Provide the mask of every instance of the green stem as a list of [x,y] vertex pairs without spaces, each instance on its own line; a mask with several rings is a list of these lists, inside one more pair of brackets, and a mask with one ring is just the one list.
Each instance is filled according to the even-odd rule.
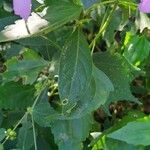
[[109,14],[109,15],[106,20],[104,24],[100,27],[99,31],[93,40],[90,45],[90,48],[92,48],[91,54],[93,54],[94,49],[97,41],[101,36],[108,26],[111,20],[115,10],[116,10],[117,4],[118,6],[117,0],[113,7]]
[[95,4],[88,8],[85,12],[85,14],[87,14],[92,10],[98,7],[99,6],[113,3],[116,1],[114,0],[107,0],[109,1],[100,2]]
[[[25,113],[23,116],[18,122],[13,129],[14,132],[20,124],[21,124],[25,117],[28,117],[26,116],[30,113],[28,111],[26,112]],[[39,93],[34,102],[31,108],[33,108],[30,110],[33,110],[42,92],[44,88],[43,87],[40,93]],[[33,132],[34,136],[34,141],[36,137],[35,138],[36,134],[35,136],[35,130],[34,121],[33,123],[34,119],[32,113],[30,114],[32,119]],[[9,137],[8,135],[2,143],[3,146],[9,138]],[[35,150],[37,150],[36,144],[35,146]],[[44,86],[46,86],[45,83]],[[45,82],[46,82],[46,81],[45,80]]]
[[138,4],[132,2],[122,1],[124,0],[119,0],[119,4],[130,6],[138,7]]
[[[18,122],[15,126],[12,131],[15,131],[17,127],[21,124],[24,119],[28,114],[27,111],[23,116]],[[2,143],[3,146],[9,138],[9,137],[8,135]]]
[[34,142],[34,146],[35,150],[37,150],[37,142],[36,137],[35,126],[34,121],[33,114],[31,114],[32,124],[33,134]]

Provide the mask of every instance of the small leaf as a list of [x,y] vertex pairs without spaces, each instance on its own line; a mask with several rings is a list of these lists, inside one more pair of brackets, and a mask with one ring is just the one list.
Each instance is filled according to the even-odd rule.
[[48,62],[46,61],[42,58],[38,56],[35,52],[30,50],[26,50],[22,55],[23,56],[23,60],[18,60],[17,56],[10,59],[9,58],[5,64],[7,68],[7,70],[3,73],[2,78],[3,76],[3,82],[5,82],[5,83],[10,81],[14,81],[19,78],[23,78],[24,80],[23,79],[24,84],[30,84],[34,83],[42,69],[44,69],[44,67],[48,66]]

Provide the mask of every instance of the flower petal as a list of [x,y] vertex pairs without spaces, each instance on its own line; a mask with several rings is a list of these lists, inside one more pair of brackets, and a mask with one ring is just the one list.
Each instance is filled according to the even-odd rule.
[[141,3],[139,5],[139,10],[144,13],[150,13],[150,0],[141,0]]
[[27,20],[31,13],[31,0],[13,0],[13,7],[15,14],[20,16],[22,18],[26,20]]

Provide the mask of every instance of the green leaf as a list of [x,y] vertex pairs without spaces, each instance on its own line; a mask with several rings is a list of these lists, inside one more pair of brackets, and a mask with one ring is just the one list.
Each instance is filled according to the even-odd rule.
[[60,114],[51,107],[49,102],[48,101],[48,97],[47,93],[48,91],[46,88],[42,93],[38,101],[40,102],[34,107],[33,112],[33,117],[36,123],[37,123],[42,127],[49,127],[51,126],[51,122],[58,119],[60,116],[61,118],[61,114]]
[[95,81],[96,86],[96,90],[94,98],[94,101],[97,101],[95,102],[98,109],[98,106],[102,105],[106,102],[109,97],[110,92],[114,91],[114,88],[112,83],[108,77],[107,77],[105,73],[100,70],[96,67],[94,67],[93,70],[93,74]]
[[126,100],[130,101],[137,102],[137,99],[131,94],[130,87],[130,83],[132,80],[132,71],[125,59],[120,55],[118,54],[112,55],[106,52],[107,53],[98,53],[94,54],[94,55],[93,59],[95,64],[99,69],[105,73],[112,82],[114,87],[114,92],[111,92],[110,95],[108,103],[121,100]]
[[124,54],[123,54],[128,61],[132,64],[136,66],[139,66],[148,56],[150,51],[149,46],[150,48],[150,43],[145,36],[143,36],[133,35],[133,34],[129,32],[126,34],[124,49]]
[[54,141],[54,138],[52,132],[51,134],[51,129],[49,128],[42,128],[38,126],[37,129],[38,132],[36,133],[38,134],[37,137],[37,146],[39,150],[43,149],[44,150],[57,150],[58,148]]
[[48,102],[43,102],[41,103],[40,103],[36,106],[35,107],[33,111],[34,119],[40,126],[45,127],[49,127],[51,126],[51,122],[58,119],[58,118],[62,116],[52,108]]
[[0,128],[0,141],[2,141],[5,137],[6,136],[5,131],[7,131],[3,128]]
[[115,139],[126,142],[126,143],[136,145],[143,145],[145,146],[150,145],[150,125],[149,127],[150,123],[150,119],[149,118],[147,119],[144,118],[133,122],[128,123],[127,125],[118,130],[107,135],[110,138]]
[[[112,139],[108,138],[107,137],[105,142],[107,143],[105,143],[106,147],[110,150],[137,150],[136,146],[129,144],[127,144],[127,143]],[[97,149],[92,149],[95,150]]]
[[27,47],[36,51],[42,55],[44,59],[49,60],[51,60],[53,55],[59,50],[60,50],[60,48],[58,44],[56,43],[55,39],[55,35],[52,33],[50,34],[52,37],[53,38],[44,36],[43,37],[41,36],[35,37],[31,37],[23,39],[17,40],[17,41],[19,44],[25,46],[23,47]]
[[22,150],[30,150],[33,145],[34,145],[33,136],[32,126],[31,122],[27,121],[27,115],[24,121],[23,120],[22,126],[19,130],[18,139],[17,147],[21,149]]
[[25,48],[21,45],[12,43],[8,43],[8,47],[7,44],[3,46],[6,46],[6,52],[4,56],[6,59],[10,59],[11,57],[16,56],[20,53],[18,52],[20,52]]
[[9,82],[11,83],[7,83],[4,85],[0,85],[0,108],[17,109],[23,109],[29,106],[33,103],[34,99],[34,91],[35,91],[33,86],[25,85],[19,84],[21,83]]
[[78,103],[77,101],[77,106],[74,108],[73,108],[71,112],[66,112],[69,113],[64,115],[56,111],[52,108],[48,102],[47,94],[45,97],[46,102],[39,103],[35,108],[33,112],[34,116],[36,122],[42,126],[50,126],[50,125],[52,121],[57,119],[62,120],[66,119],[70,120],[71,119],[75,119],[80,118],[92,112],[97,109],[108,99],[110,91],[114,90],[113,89],[113,86],[111,82],[105,74],[95,67],[93,69],[93,73],[95,77],[95,78],[92,79],[91,82],[79,99]]
[[0,144],[0,150],[4,150],[4,148],[2,144]]
[[17,17],[16,16],[10,17],[11,16],[0,19],[0,30],[3,30],[5,26],[7,26],[9,24],[15,23],[13,22],[16,21]]
[[87,115],[83,117],[78,119],[68,120],[62,120],[54,121],[52,124],[51,128],[52,132],[54,135],[55,141],[59,148],[59,150],[82,150],[83,147],[82,142],[83,141],[84,141],[89,134],[89,129],[90,131],[92,121],[91,116],[92,115]]
[[7,70],[2,74],[3,80],[5,83],[10,81],[14,81],[22,77],[24,84],[30,84],[34,83],[42,69],[44,69],[44,67],[48,66],[48,62],[46,61],[42,58],[36,53],[35,52],[30,50],[27,50],[22,54],[23,58],[22,60],[18,60],[18,58],[16,57],[12,57],[10,60],[9,58],[5,64],[7,68]]
[[[63,105],[63,110],[66,111],[70,109],[75,106],[80,97],[81,94],[84,93],[86,88],[90,83],[92,75],[92,61],[89,48],[86,40],[82,33],[78,30],[72,34],[66,43],[66,44],[62,52],[61,58],[60,60],[59,79],[59,93],[62,105]],[[63,102],[66,101],[66,102],[64,105]]]
[[90,84],[89,85],[85,91],[81,96],[78,102],[77,103],[77,107],[73,109],[69,117],[72,118],[79,118],[89,113],[91,113],[97,109],[107,101],[109,97],[110,92],[113,91],[113,86],[111,82],[107,76],[104,73],[94,66],[93,67],[93,77]]
[[38,105],[36,105],[33,111],[33,115],[34,119],[40,126],[45,127],[51,127],[52,132],[54,135],[55,141],[57,145],[58,145],[60,150],[64,150],[68,149],[75,150],[79,149],[78,150],[82,149],[82,141],[84,141],[88,135],[91,127],[92,120],[92,116],[89,114],[84,115],[79,118],[72,118],[59,113],[52,108],[48,102],[46,90],[42,95],[40,102]]
[[[130,122],[135,121],[136,121],[138,117],[139,119],[144,117],[146,115],[140,111],[135,110],[133,111],[128,111],[127,115],[126,115],[121,119],[115,121],[115,124],[106,130],[101,135],[94,139],[93,140],[91,144],[89,145],[93,146],[92,149],[93,150],[98,150],[102,147],[105,146],[109,148],[111,150],[117,150],[118,147],[118,150],[120,146],[124,145],[124,147],[130,147],[128,148],[132,147],[132,148],[134,147],[130,145],[125,143],[125,142],[120,141],[112,139],[110,139],[107,135],[120,129],[125,126]],[[110,142],[114,142],[114,144],[110,147],[109,141]],[[103,142],[105,144],[102,144],[102,140]],[[123,150],[123,147],[122,148]]]
[[[36,36],[40,34],[45,34],[57,29],[58,28],[64,25],[68,22],[75,19],[80,15],[82,8],[83,7],[74,4],[70,2],[62,2],[57,0],[49,5],[46,12],[46,15],[42,18],[38,15],[34,13],[32,15],[28,20],[27,24],[30,32],[30,35],[27,31],[25,24],[23,20],[17,20],[15,23],[15,24],[9,26],[5,29],[0,32],[0,43],[3,42],[15,40],[27,37],[29,37],[32,35]],[[22,31],[18,32],[20,28],[21,30]]]
[[70,2],[63,2],[56,0],[56,1],[49,5],[48,8],[47,13],[44,17],[44,19],[48,20],[50,24],[47,28],[48,29],[44,29],[44,31],[48,31],[47,30],[51,31],[63,25],[67,22],[78,17],[80,15],[82,7],[78,5],[76,5]]

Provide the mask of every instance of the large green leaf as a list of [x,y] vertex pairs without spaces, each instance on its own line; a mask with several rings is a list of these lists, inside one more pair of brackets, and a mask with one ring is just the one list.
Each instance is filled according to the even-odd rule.
[[[89,48],[84,36],[83,35],[80,30],[76,30],[70,37],[67,42],[62,52],[61,58],[60,60],[59,79],[59,92],[61,100],[63,106],[63,110],[64,112],[75,107],[75,106],[77,102],[80,98],[80,95],[84,93],[86,91],[85,90],[90,83],[92,75],[92,61]],[[62,102],[66,102],[65,104]]]
[[96,53],[93,58],[94,60],[95,65],[107,75],[112,82],[114,86],[114,92],[111,92],[110,95],[109,99],[109,103],[114,101],[123,100],[127,100],[135,102],[136,100],[136,98],[131,94],[130,87],[130,83],[132,80],[132,76],[131,71],[132,71],[125,59],[122,56],[118,54],[112,55],[108,53]]
[[108,133],[108,137],[113,138],[111,139],[115,139],[126,142],[126,143],[136,145],[143,145],[145,146],[150,145],[150,121],[149,117],[148,119],[143,118],[143,119],[136,121],[128,123],[127,125],[116,131],[109,134]]
[[71,109],[73,110],[67,114],[64,115],[58,112],[52,108],[48,102],[48,100],[47,93],[44,97],[44,102],[39,103],[34,109],[33,114],[34,114],[34,118],[37,123],[42,126],[50,126],[51,122],[58,119],[59,120],[68,120],[77,119],[82,117],[92,112],[97,109],[106,102],[109,96],[110,92],[111,91],[113,90],[113,86],[111,82],[106,75],[97,68],[94,65],[93,72],[93,77],[90,84],[89,85],[80,97],[75,108]]
[[16,57],[12,57],[10,60],[9,58],[5,64],[7,68],[7,70],[3,73],[2,78],[3,76],[3,81],[6,82],[13,81],[19,78],[22,78],[25,85],[26,84],[32,84],[37,78],[39,74],[42,70],[44,67],[48,66],[48,62],[46,61],[42,58],[36,53],[35,52],[30,50],[27,50],[22,54],[23,58],[22,60],[18,60],[18,58]]
[[58,0],[50,4],[49,5],[47,9],[46,14],[43,18],[39,17],[40,16],[32,12],[32,16],[28,19],[27,25],[29,29],[30,33],[27,31],[24,20],[19,20],[15,22],[15,24],[9,26],[5,29],[0,32],[0,42],[3,42],[15,40],[27,37],[29,37],[32,35],[43,34],[48,33],[62,26],[68,22],[77,18],[81,12],[82,8],[83,7],[74,4],[70,2],[63,2]]
[[34,99],[34,87],[32,86],[28,86],[30,85],[23,86],[22,84],[13,82],[9,82],[11,83],[7,83],[4,85],[0,85],[0,108],[18,109],[23,109],[29,106],[33,103]]

